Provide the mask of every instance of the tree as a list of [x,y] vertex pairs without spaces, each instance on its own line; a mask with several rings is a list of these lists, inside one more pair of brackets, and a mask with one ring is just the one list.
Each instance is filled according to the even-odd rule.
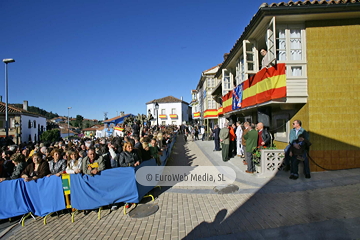
[[83,120],[84,119],[81,115],[77,115],[76,118],[76,126],[82,128]]
[[59,140],[60,138],[60,130],[58,129],[51,129],[53,130],[48,130],[42,133],[40,137],[41,141],[46,142],[55,142]]

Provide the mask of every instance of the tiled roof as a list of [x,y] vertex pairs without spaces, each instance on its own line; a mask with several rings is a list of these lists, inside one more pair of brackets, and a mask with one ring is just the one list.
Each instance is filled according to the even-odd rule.
[[203,70],[204,75],[205,73],[214,69],[221,66],[221,64],[219,64],[211,68],[204,71]]
[[146,104],[157,103],[155,102],[160,103],[173,103],[182,102],[186,104],[188,104],[188,103],[184,101],[179,99],[172,96],[168,96],[163,98],[157,99],[155,99],[151,101],[146,103]]
[[[242,34],[238,39],[231,49],[228,57],[224,60],[215,76],[218,77],[221,73],[223,67],[221,66],[226,66],[225,62],[230,62],[236,51],[234,51],[237,46],[242,46],[242,41],[250,29],[254,27],[256,23],[256,21],[260,18],[264,11],[269,10],[279,10],[286,11],[288,15],[290,9],[303,9],[307,12],[309,7],[319,7],[319,9],[324,7],[331,6],[329,5],[335,6],[335,5],[340,7],[344,6],[355,5],[359,6],[360,0],[328,0],[330,1],[322,0],[319,1],[317,0],[309,1],[311,0],[299,1],[293,1],[291,0],[287,2],[273,3],[269,4],[265,3],[261,4],[258,11],[252,18],[249,24],[245,28]],[[321,14],[325,12],[323,8]]]
[[106,122],[110,122],[116,120],[120,118],[127,117],[128,115],[132,115],[130,114],[126,114],[122,116],[117,116],[110,119],[104,121],[104,124]]
[[[15,113],[20,114],[33,115],[42,117],[46,118],[45,117],[39,114],[37,114],[24,110],[25,109],[15,107],[10,104],[8,104],[8,113]],[[6,112],[6,104],[4,102],[0,102],[0,114]]]

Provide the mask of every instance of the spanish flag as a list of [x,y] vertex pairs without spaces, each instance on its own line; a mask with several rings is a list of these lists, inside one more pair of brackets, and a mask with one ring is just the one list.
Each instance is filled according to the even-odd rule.
[[286,97],[286,83],[285,64],[281,63],[283,64],[278,64],[273,67],[269,68],[263,68],[255,75],[246,80],[243,84],[243,89],[242,108],[266,102],[275,99],[282,98]]
[[223,113],[226,113],[232,111],[232,109],[233,91],[229,91],[227,94],[222,97],[223,105]]
[[120,127],[114,127],[115,130],[120,131],[124,131],[124,128]]

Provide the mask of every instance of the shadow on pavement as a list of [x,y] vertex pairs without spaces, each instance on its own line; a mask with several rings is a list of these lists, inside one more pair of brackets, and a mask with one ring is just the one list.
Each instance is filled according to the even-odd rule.
[[[191,231],[184,239],[299,239],[357,239],[360,235],[360,208],[358,201],[360,194],[360,184],[359,169],[314,173],[311,179],[305,179],[303,175],[297,180],[288,179],[289,175],[279,171],[272,179],[259,189],[244,203],[229,215],[225,217],[227,210],[223,209],[218,212],[213,222],[202,222]],[[240,190],[237,194],[244,194]]]

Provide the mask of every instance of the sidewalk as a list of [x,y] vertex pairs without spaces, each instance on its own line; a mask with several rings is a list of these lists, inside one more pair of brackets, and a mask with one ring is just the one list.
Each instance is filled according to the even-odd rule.
[[101,220],[98,220],[95,211],[86,216],[81,213],[75,217],[75,222],[71,223],[70,215],[63,214],[58,217],[48,217],[48,225],[43,225],[42,219],[34,220],[30,219],[26,221],[25,227],[17,226],[4,236],[3,239],[153,239],[305,239],[352,239],[360,237],[360,206],[358,202],[360,195],[360,169],[313,173],[311,179],[305,179],[301,177],[296,181],[288,179],[288,173],[280,172],[274,177],[270,179],[258,178],[254,175],[245,173],[245,169],[240,158],[234,158],[224,164],[221,159],[221,153],[212,151],[214,142],[210,141],[200,141],[184,143],[182,136],[179,136],[168,165],[193,166],[197,165],[204,166],[221,165],[230,166],[236,171],[237,179],[235,183],[240,188],[236,193],[222,195],[215,193],[211,187],[185,187],[175,186],[168,188],[156,189],[157,197],[155,201],[144,204],[159,204],[159,211],[149,217],[136,219],[123,215],[122,209],[112,212],[108,210],[103,211]]

